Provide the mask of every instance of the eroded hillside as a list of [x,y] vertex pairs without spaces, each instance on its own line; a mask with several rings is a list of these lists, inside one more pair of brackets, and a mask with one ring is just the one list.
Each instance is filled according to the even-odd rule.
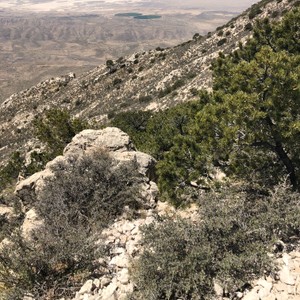
[[156,110],[163,109],[184,101],[188,101],[195,98],[198,90],[202,88],[210,88],[211,82],[210,62],[221,52],[228,53],[237,48],[240,42],[244,43],[251,34],[252,25],[257,18],[278,17],[298,1],[283,0],[285,1],[263,1],[259,4],[262,8],[266,3],[265,9],[255,6],[207,36],[195,35],[193,39],[175,47],[167,49],[158,48],[140,53],[135,53],[130,56],[122,57],[115,61],[107,61],[107,65],[100,66],[76,78],[72,74],[64,77],[50,79],[10,97],[1,105],[0,127],[1,131],[0,142],[0,155],[2,163],[6,161],[10,154],[19,149],[26,151],[36,147],[36,141],[32,139],[31,121],[38,115],[50,108],[68,109],[72,115],[84,117],[90,122],[103,122],[118,112],[126,110]]

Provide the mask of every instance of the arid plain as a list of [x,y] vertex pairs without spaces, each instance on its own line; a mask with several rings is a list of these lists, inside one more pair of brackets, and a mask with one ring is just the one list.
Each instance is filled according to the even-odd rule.
[[[130,1],[117,1],[113,0],[101,1],[93,0],[85,1],[81,0],[65,1],[19,0],[15,1],[0,1],[0,102],[13,93],[29,87],[49,77],[62,75],[70,72],[81,73],[103,63],[108,59],[116,59],[121,56],[152,48],[172,46],[192,38],[195,33],[204,34],[223,24],[245,8],[255,1],[246,0],[238,5],[229,3],[217,5],[217,1],[173,1],[169,3],[160,2],[155,0],[149,1],[134,0]],[[155,19],[137,19],[131,16],[123,17],[115,14],[134,12],[146,15],[161,16]]]

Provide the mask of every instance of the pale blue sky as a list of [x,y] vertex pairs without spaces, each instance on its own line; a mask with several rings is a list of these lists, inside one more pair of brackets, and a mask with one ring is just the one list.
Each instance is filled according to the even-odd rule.
[[194,8],[202,10],[220,10],[243,11],[258,0],[224,0],[226,1],[218,0],[0,0],[0,9],[24,10],[39,11],[58,11],[79,10],[101,8],[105,8],[109,7],[114,9],[123,8],[131,9],[135,7],[146,7],[156,9],[188,9]]

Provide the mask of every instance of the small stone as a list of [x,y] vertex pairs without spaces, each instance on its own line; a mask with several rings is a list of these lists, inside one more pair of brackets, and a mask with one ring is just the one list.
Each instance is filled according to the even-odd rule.
[[125,253],[121,254],[117,256],[113,257],[109,264],[110,265],[116,265],[117,267],[124,268],[128,267],[129,264],[128,257]]
[[10,220],[14,217],[15,213],[14,215],[14,209],[11,207],[6,206],[2,205],[0,205],[0,216],[5,217],[7,217],[8,220]]
[[153,209],[149,209],[146,213],[147,217],[152,217],[154,214]]
[[84,294],[84,296],[82,300],[90,300],[90,296],[89,298],[90,295],[88,294]]
[[104,258],[100,258],[99,257],[98,262],[101,266],[105,266],[107,262],[106,261]]
[[147,217],[145,220],[145,224],[148,225],[154,222],[155,219],[152,215],[151,217]]
[[285,265],[279,273],[280,281],[289,285],[293,285],[295,284],[295,280],[291,274],[290,275],[290,271],[288,267],[288,266]]
[[131,231],[131,235],[135,235],[138,234],[139,230],[139,227],[137,226]]
[[132,293],[134,289],[134,287],[132,283],[128,283],[128,284],[121,285],[120,283],[119,288],[119,293],[123,293],[128,294]]
[[258,288],[256,287],[253,289],[248,293],[244,295],[243,300],[260,300],[260,298],[258,294]]
[[113,280],[107,287],[102,290],[101,299],[104,300],[113,300],[115,299],[114,295],[118,287],[117,286],[116,280]]
[[111,281],[111,279],[105,276],[101,278],[100,283],[101,288],[106,287]]
[[26,295],[28,296],[24,296],[23,300],[36,300],[31,296],[30,296]]
[[33,231],[39,228],[43,225],[43,221],[39,218],[35,210],[36,209],[31,209],[25,214],[25,218],[24,220],[21,228],[23,237],[28,240],[30,240],[32,236]]
[[129,241],[126,244],[126,250],[129,255],[132,256],[138,251],[138,247],[137,249],[135,241],[131,241],[133,240]]
[[290,256],[286,253],[284,253],[282,257],[282,260],[286,266],[289,266]]
[[127,232],[131,232],[135,227],[135,225],[133,223],[129,222],[125,222],[122,227],[122,232],[126,233]]
[[257,285],[259,285],[263,287],[264,289],[270,293],[271,289],[272,289],[273,285],[272,283],[267,281],[263,279],[259,279],[257,282]]
[[274,284],[273,289],[276,291],[280,292],[286,290],[286,286],[285,284],[281,282],[276,282],[278,283]]
[[122,293],[118,295],[118,300],[124,300],[128,299],[128,294],[126,293]]
[[124,235],[123,234],[120,238],[120,243],[123,245],[125,245],[128,239],[128,236]]
[[92,280],[88,280],[88,282],[87,280],[81,288],[79,292],[79,294],[84,295],[82,294],[89,293],[92,291],[93,286],[93,282]]
[[242,292],[238,292],[235,294],[236,298],[240,299],[244,297],[242,296],[244,296]]
[[261,288],[258,293],[260,299],[264,299],[266,297],[270,295],[270,290],[265,288]]
[[115,238],[120,238],[122,232],[117,229],[113,229],[111,232],[111,236],[113,236]]
[[124,248],[120,247],[116,248],[113,252],[113,253],[118,254],[122,254],[126,252],[126,250]]
[[223,295],[223,289],[220,284],[219,284],[216,282],[214,282],[214,290],[216,295],[220,297],[224,296]]
[[96,278],[95,280],[94,278],[93,285],[97,288],[99,288],[101,283],[100,280],[101,279]]
[[114,237],[116,236],[108,236],[105,241],[106,246],[107,245],[111,243],[114,243],[116,238]]
[[127,268],[123,268],[120,272],[117,273],[117,279],[120,283],[125,284],[127,284],[129,281],[129,273]]

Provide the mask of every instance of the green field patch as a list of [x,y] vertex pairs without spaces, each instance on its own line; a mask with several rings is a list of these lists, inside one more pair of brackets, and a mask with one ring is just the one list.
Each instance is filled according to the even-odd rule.
[[128,13],[119,13],[115,14],[115,16],[120,17],[138,17],[143,15],[140,13],[130,12]]
[[162,17],[159,15],[138,15],[140,16],[136,16],[133,18],[138,19],[158,19]]

